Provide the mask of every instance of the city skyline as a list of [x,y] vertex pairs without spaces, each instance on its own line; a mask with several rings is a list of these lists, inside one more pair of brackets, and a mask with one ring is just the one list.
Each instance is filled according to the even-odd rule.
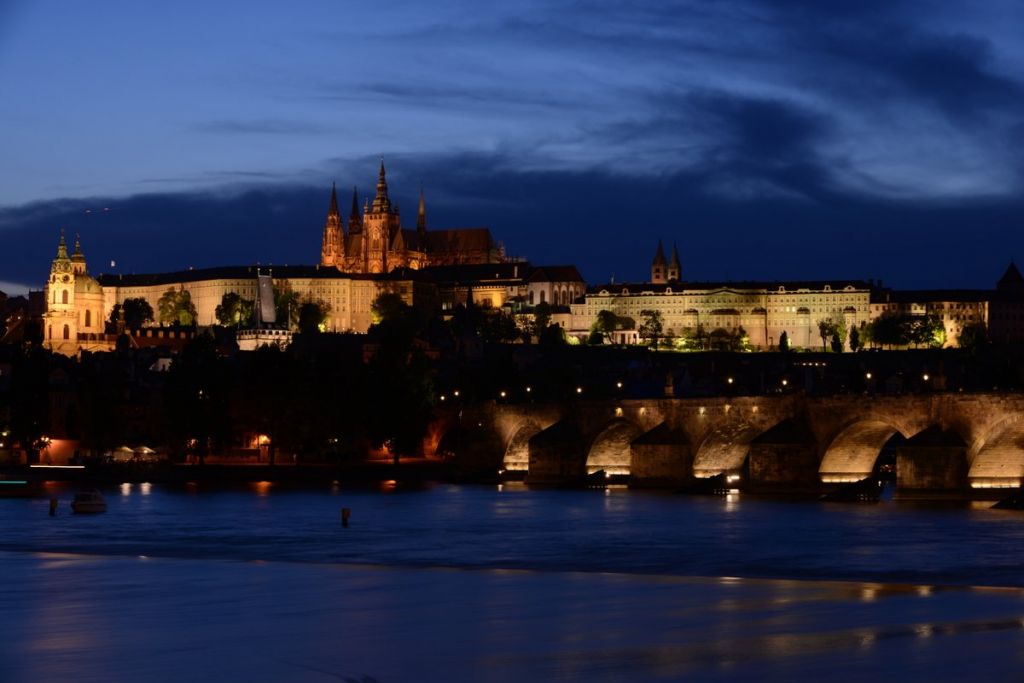
[[431,215],[446,226],[488,225],[510,254],[541,263],[575,262],[591,283],[643,277],[657,238],[679,243],[685,280],[877,277],[898,287],[989,287],[1024,245],[1019,229],[1024,215],[1024,171],[1014,154],[1024,134],[1024,55],[1011,27],[1020,25],[1021,9],[1008,2],[961,10],[936,3],[867,3],[853,10],[739,1],[640,8],[601,3],[544,5],[525,2],[475,12],[469,21],[460,2],[426,11],[413,3],[338,12],[330,3],[310,3],[299,13],[258,6],[158,10],[112,5],[103,8],[53,7],[6,4],[0,74],[13,103],[1,116],[11,162],[0,173],[0,280],[38,287],[58,228],[82,233],[93,263],[116,261],[120,272],[153,272],[231,263],[314,263],[330,182],[371,193],[375,164],[384,155],[408,224],[422,185]]

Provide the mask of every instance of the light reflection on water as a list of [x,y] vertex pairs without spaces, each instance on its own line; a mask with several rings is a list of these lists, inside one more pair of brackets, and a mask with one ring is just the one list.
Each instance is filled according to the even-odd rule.
[[[46,495],[62,498],[56,519],[48,517],[47,500],[0,499],[5,528],[0,537],[0,550],[81,552],[93,554],[280,560],[307,562],[626,572],[691,576],[789,577],[803,579],[838,579],[893,583],[1024,586],[1024,518],[1020,513],[961,506],[896,503],[849,505],[780,501],[741,496],[686,496],[622,489],[564,491],[531,489],[515,482],[496,487],[440,485],[411,489],[391,480],[376,489],[350,489],[334,482],[320,490],[295,490],[268,480],[233,489],[213,489],[197,482],[175,489],[149,484],[123,484],[107,491],[109,512],[95,517],[71,516],[67,503],[74,489],[50,485]],[[341,529],[340,508],[352,509],[350,527]]]

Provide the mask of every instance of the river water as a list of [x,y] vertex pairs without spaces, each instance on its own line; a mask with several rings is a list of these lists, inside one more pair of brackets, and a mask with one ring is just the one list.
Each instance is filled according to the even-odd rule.
[[[232,489],[167,488],[135,484],[104,490],[110,510],[99,516],[71,515],[67,505],[71,491],[51,490],[62,502],[56,518],[47,515],[47,500],[0,500],[0,583],[6,591],[0,618],[0,681],[95,680],[237,680],[260,681],[787,680],[811,676],[853,681],[867,676],[961,680],[982,670],[997,680],[1020,680],[1024,657],[1024,514],[962,505],[941,506],[891,502],[869,505],[776,501],[743,496],[701,497],[619,490],[564,491],[440,484],[405,491],[389,482],[372,489],[289,490],[263,483]],[[353,510],[349,528],[341,526],[342,507]]]

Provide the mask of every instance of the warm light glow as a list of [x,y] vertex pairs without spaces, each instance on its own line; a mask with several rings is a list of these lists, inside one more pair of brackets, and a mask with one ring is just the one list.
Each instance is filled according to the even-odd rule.
[[736,482],[740,480],[740,475],[734,474],[726,476],[727,482],[732,483]]
[[614,413],[616,417],[621,417],[623,414],[623,409],[620,407],[616,407]]
[[865,376],[868,380],[872,379],[872,374],[871,372],[867,372]]
[[583,390],[583,388],[581,387],[577,387],[576,389],[576,393],[579,394],[581,394]]
[[127,482],[120,485],[120,491],[121,495],[125,495],[126,496],[130,494],[132,489],[132,484]]
[[926,372],[924,375],[923,373],[922,379],[925,381],[929,381],[930,378],[928,374]]
[[254,490],[257,495],[263,497],[269,495],[273,485],[273,483],[269,481],[262,481],[254,482],[252,486]]
[[782,386],[784,387],[788,385],[788,380],[784,379],[781,382]]
[[623,387],[623,384],[620,380],[619,382],[616,382],[616,386],[619,390],[620,389]]
[[727,383],[731,385],[733,382],[734,381],[732,377],[728,377],[730,378],[727,378]]
[[444,395],[440,395],[439,400],[443,402],[444,401],[446,400],[446,396]]
[[75,470],[80,470],[85,469],[85,465],[48,465],[34,464],[29,467],[39,469],[52,469]]
[[503,389],[499,394],[501,398],[505,398],[506,397],[506,393]]
[[526,392],[529,393],[530,393],[532,389],[531,388],[530,386],[526,386],[525,389]]
[[143,496],[151,494],[151,483],[147,482],[140,483],[140,490]]
[[453,396],[455,397],[459,397],[460,393],[459,390],[454,390],[453,392]]

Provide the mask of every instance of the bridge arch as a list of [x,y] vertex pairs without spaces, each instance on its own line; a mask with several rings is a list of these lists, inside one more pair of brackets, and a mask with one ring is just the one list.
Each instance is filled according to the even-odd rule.
[[973,488],[1017,488],[1024,482],[1024,416],[1015,415],[994,425],[983,438],[978,440],[968,454],[969,460],[968,483]]
[[640,427],[625,419],[620,419],[607,424],[598,434],[591,443],[587,456],[586,465],[586,473],[591,474],[602,470],[611,475],[629,475],[631,471],[631,442],[644,432]]
[[529,440],[544,429],[538,421],[531,419],[526,419],[518,425],[510,438],[504,451],[503,468],[510,472],[527,472],[529,468]]
[[705,478],[728,472],[736,472],[742,469],[749,453],[751,441],[764,430],[747,423],[737,423],[722,426],[709,432],[701,443],[694,458],[693,473],[696,478]]
[[887,443],[897,435],[902,439],[913,436],[902,431],[887,420],[875,416],[856,420],[846,424],[829,442],[819,466],[819,475],[823,483],[838,483],[858,481],[871,475],[874,471],[879,457]]

